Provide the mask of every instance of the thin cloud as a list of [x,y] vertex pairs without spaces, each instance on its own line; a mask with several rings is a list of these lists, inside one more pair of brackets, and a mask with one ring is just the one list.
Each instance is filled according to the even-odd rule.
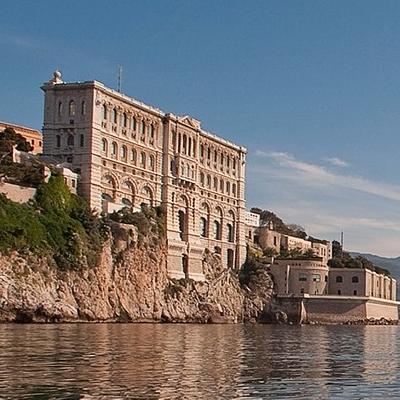
[[[304,185],[315,186],[335,186],[358,191],[370,194],[395,201],[400,201],[400,186],[391,184],[376,182],[360,177],[332,172],[322,166],[305,162],[298,160],[290,154],[285,152],[266,152],[258,150],[255,154],[260,157],[267,159],[273,163],[274,176],[280,176],[285,179],[296,180]],[[271,173],[271,165],[262,165],[255,168],[258,173]]]
[[322,160],[329,162],[327,163],[329,163],[334,166],[341,167],[348,167],[349,165],[349,163],[339,158],[335,157],[327,157]]

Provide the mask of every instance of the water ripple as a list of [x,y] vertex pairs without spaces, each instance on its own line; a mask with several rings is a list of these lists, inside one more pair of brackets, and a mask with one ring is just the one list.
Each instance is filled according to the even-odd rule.
[[398,326],[283,326],[115,324],[62,324],[58,325],[0,325],[0,399],[112,399],[191,399],[400,399],[399,363],[400,336]]

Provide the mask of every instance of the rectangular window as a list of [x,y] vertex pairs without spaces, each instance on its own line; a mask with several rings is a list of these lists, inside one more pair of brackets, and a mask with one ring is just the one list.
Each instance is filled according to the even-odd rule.
[[305,274],[299,274],[299,281],[303,282],[307,281],[307,275]]
[[84,136],[82,133],[80,136],[80,147],[84,147]]
[[320,282],[321,280],[321,278],[319,274],[313,274],[312,277],[312,281],[316,282]]

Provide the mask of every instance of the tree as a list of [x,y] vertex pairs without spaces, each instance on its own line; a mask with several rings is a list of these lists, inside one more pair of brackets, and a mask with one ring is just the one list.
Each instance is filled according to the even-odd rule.
[[305,257],[310,258],[316,257],[315,256],[314,252],[312,248],[308,248],[305,252],[304,255]]
[[16,149],[20,151],[28,152],[32,150],[33,148],[29,142],[20,134],[16,132],[13,128],[8,127],[3,130],[5,131],[0,132],[0,153],[4,154],[12,152],[12,148],[16,145]]
[[341,245],[338,241],[334,240],[332,242],[332,258],[336,258],[341,257],[342,253],[342,249]]

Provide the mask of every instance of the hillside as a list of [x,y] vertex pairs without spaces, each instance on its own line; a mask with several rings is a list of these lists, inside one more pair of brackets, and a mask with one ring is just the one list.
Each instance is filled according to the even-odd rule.
[[393,276],[399,283],[400,279],[400,257],[393,258],[383,257],[376,255],[367,253],[349,252],[352,257],[360,256],[364,257],[373,263],[373,264],[389,270]]

